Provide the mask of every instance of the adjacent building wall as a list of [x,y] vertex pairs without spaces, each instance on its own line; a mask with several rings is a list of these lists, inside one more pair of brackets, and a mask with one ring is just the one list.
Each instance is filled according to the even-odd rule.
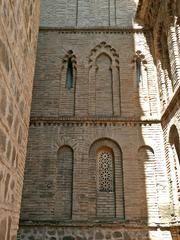
[[[155,63],[157,67],[159,91],[159,95],[161,110],[161,118],[164,142],[166,165],[168,175],[170,199],[171,216],[171,220],[173,223],[175,228],[179,229],[180,213],[180,140],[180,12],[179,1],[175,0],[157,1],[153,0],[149,1],[144,0],[140,1],[138,13],[137,15],[142,24],[152,28],[151,49]],[[172,229],[172,232],[177,231]]]
[[38,31],[39,19],[40,1],[29,0],[18,1],[2,0],[0,3],[0,239],[5,240],[15,239],[18,226],[23,180],[24,167],[26,154],[26,149],[28,133],[29,117],[31,102],[33,80],[36,50],[37,35]]

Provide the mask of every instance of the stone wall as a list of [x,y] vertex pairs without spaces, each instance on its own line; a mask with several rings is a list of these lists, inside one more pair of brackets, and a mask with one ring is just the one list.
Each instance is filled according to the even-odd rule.
[[0,3],[0,239],[4,240],[15,239],[18,226],[22,190],[24,166],[25,162],[30,110],[34,69],[39,18],[40,1],[16,1],[2,0]]
[[[92,226],[75,225],[72,227],[69,226],[63,227],[57,225],[53,227],[54,226],[31,226],[33,225],[26,226],[21,230],[20,235],[22,240],[41,240],[45,239],[49,240],[53,240],[57,239],[62,240],[95,240],[93,239],[100,240],[139,240],[172,240],[171,233],[167,228],[166,230],[154,228],[149,228],[149,229],[144,226],[138,228],[132,225],[129,226],[128,229],[124,228],[122,225],[116,226],[116,227],[112,225],[104,224],[103,228],[97,225]],[[176,229],[174,232],[174,236],[173,240],[179,240]]]

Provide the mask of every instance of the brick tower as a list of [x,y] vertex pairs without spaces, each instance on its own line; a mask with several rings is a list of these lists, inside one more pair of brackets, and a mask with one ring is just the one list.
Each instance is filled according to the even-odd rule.
[[[31,116],[27,159],[26,164],[23,196],[20,229],[20,239],[25,240],[53,240],[57,239],[68,240],[112,239],[127,240],[143,239],[141,240],[172,240],[172,230],[170,224],[171,220],[178,222],[179,208],[174,209],[174,197],[179,186],[175,182],[179,177],[175,170],[173,188],[167,174],[167,154],[164,143],[162,120],[162,112],[165,108],[164,89],[173,79],[173,66],[168,58],[162,57],[165,67],[158,69],[156,56],[153,51],[152,26],[143,28],[134,22],[137,9],[140,16],[144,10],[142,1],[132,0],[57,0],[53,1],[43,0],[41,6],[41,23],[39,37]],[[173,127],[171,140],[177,162],[179,168],[178,155],[178,128]],[[169,99],[173,96],[173,90],[167,92]],[[165,56],[168,51],[163,44]],[[161,83],[162,77],[166,83]],[[179,84],[177,77],[177,89]]]

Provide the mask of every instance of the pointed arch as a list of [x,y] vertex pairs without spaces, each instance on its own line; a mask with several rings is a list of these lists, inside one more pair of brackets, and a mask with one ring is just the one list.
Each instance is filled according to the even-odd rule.
[[120,79],[119,60],[119,56],[114,48],[113,48],[105,42],[102,42],[95,47],[95,48],[91,50],[91,54],[89,60],[89,115],[110,116],[120,116]]
[[60,98],[59,109],[59,113],[64,116],[65,115],[71,115],[71,116],[75,114],[75,109],[76,89],[77,69],[77,60],[75,55],[72,50],[69,50],[62,60],[61,72],[60,77]]

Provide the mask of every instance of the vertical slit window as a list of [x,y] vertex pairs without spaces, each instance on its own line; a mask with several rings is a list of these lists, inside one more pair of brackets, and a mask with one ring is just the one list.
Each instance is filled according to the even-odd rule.
[[140,82],[142,82],[142,64],[140,59],[137,59],[136,62],[136,74],[138,84]]
[[71,58],[68,59],[67,70],[66,85],[66,87],[69,91],[72,87],[73,89],[73,63]]

